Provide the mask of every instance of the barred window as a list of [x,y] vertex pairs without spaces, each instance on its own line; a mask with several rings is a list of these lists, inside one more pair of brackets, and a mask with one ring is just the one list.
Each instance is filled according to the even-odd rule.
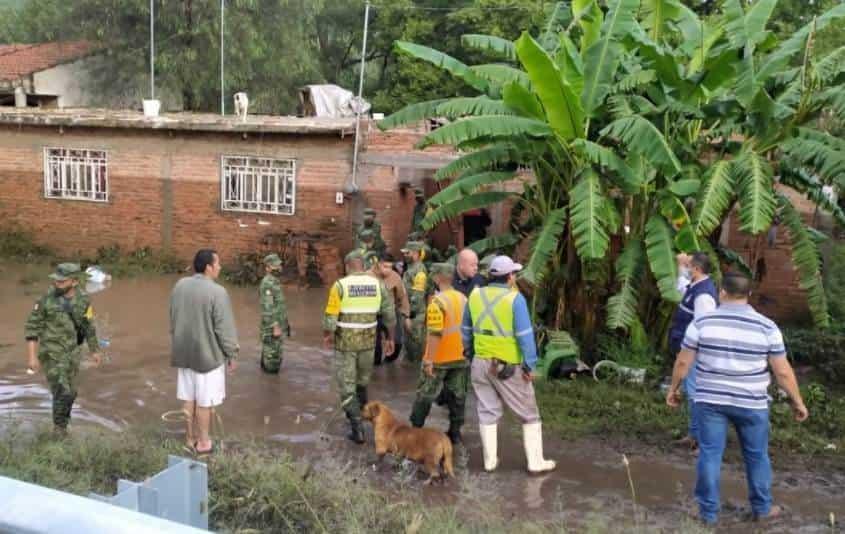
[[46,198],[54,198],[106,202],[108,198],[108,185],[107,152],[100,150],[53,148],[44,148],[44,193]]
[[295,172],[296,162],[292,159],[280,159],[245,156],[222,156],[222,210],[293,215],[295,210]]

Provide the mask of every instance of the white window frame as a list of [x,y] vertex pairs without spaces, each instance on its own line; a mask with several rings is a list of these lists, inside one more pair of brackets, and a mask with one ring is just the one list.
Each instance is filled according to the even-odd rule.
[[44,197],[49,199],[76,200],[103,203],[108,203],[109,197],[108,154],[107,150],[95,149],[60,147],[44,147]]
[[[278,215],[295,215],[297,162],[294,158],[281,158],[246,155],[222,155],[221,160],[221,210]],[[271,192],[275,189],[275,195]]]

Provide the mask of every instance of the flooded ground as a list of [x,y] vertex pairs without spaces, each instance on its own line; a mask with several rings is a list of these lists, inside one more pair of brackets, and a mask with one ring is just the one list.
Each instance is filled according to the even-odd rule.
[[[457,456],[458,480],[446,486],[422,486],[422,481],[402,476],[388,460],[376,466],[372,445],[356,446],[343,439],[345,420],[338,412],[331,372],[331,354],[320,348],[320,324],[324,290],[285,290],[294,337],[287,342],[282,375],[264,375],[258,367],[258,300],[255,288],[230,288],[242,349],[242,358],[235,374],[227,378],[228,397],[220,412],[224,437],[250,435],[269,440],[318,465],[328,458],[352,465],[387,491],[400,486],[420,491],[420,496],[435,504],[460,504],[467,495],[481,496],[508,517],[560,521],[573,529],[596,524],[613,525],[616,519],[634,517],[629,478],[621,460],[621,452],[628,452],[637,505],[646,525],[675,530],[693,509],[691,494],[694,477],[693,457],[663,456],[655,452],[620,451],[592,441],[567,442],[545,433],[546,456],[558,461],[558,471],[538,478],[525,475],[521,431],[511,419],[499,431],[500,468],[493,474],[483,473],[474,402],[470,397],[465,430],[466,450]],[[180,408],[175,396],[175,372],[169,366],[168,297],[176,276],[157,276],[114,281],[110,288],[92,296],[101,336],[109,340],[108,362],[99,368],[85,369],[80,376],[79,395],[73,414],[73,426],[95,425],[119,431],[130,426],[159,423],[176,433],[180,425],[162,421],[162,415]],[[42,376],[27,376],[23,324],[34,302],[46,287],[45,269],[37,266],[0,265],[0,299],[4,305],[0,321],[0,418],[27,426],[50,421],[50,399]],[[775,465],[775,501],[788,505],[791,517],[767,529],[777,532],[831,532],[827,522],[830,512],[845,515],[845,491],[842,473],[814,478],[788,472],[788,466]],[[417,370],[399,362],[375,369],[369,398],[383,400],[403,419],[411,412]],[[761,526],[743,522],[746,490],[741,466],[724,466],[722,480],[724,508],[722,529],[733,532],[757,531]],[[446,412],[434,406],[428,424],[447,428]]]

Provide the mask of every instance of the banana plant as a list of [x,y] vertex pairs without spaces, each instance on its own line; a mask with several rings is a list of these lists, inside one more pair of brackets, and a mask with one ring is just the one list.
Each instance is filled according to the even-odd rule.
[[[599,327],[632,331],[654,331],[680,296],[675,287],[677,253],[701,250],[730,259],[732,252],[719,247],[716,233],[730,212],[737,211],[742,230],[755,236],[768,230],[777,214],[788,228],[801,285],[807,291],[812,315],[821,326],[828,320],[812,232],[807,230],[778,188],[793,187],[825,207],[821,187],[845,181],[845,148],[842,141],[822,131],[818,118],[824,113],[845,117],[845,49],[817,59],[811,51],[814,33],[845,17],[845,3],[817,18],[781,43],[765,29],[777,0],[758,0],[748,7],[738,0],[724,0],[720,12],[704,21],[677,0],[575,0],[556,4],[545,32],[537,37],[524,33],[516,42],[486,35],[466,35],[462,43],[494,58],[490,63],[471,65],[427,47],[398,41],[398,51],[443,68],[478,92],[477,96],[422,102],[408,106],[379,123],[386,129],[429,118],[446,118],[449,122],[425,136],[419,146],[451,145],[463,155],[437,172],[434,179],[452,181],[435,199],[422,226],[429,229],[468,210],[504,201],[514,205],[513,242],[531,242],[523,280],[534,287],[534,311],[552,328],[574,331],[588,348]],[[521,193],[504,184],[516,180],[523,182]]]

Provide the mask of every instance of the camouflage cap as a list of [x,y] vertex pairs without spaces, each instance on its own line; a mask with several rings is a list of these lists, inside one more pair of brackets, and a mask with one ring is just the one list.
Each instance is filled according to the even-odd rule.
[[373,217],[375,217],[377,213],[375,209],[371,208],[367,208],[363,210],[363,212],[364,216]]
[[345,256],[345,263],[348,263],[352,261],[359,260],[363,261],[364,259],[364,255],[358,250],[354,250],[350,252]]
[[424,193],[421,189],[417,188],[414,191],[415,198],[419,198],[420,199],[424,198]]
[[455,266],[449,263],[433,263],[429,268],[429,272],[432,276],[435,275],[439,275],[454,276]]
[[49,275],[50,278],[56,281],[62,281],[79,277],[82,273],[80,265],[75,263],[60,263],[57,267],[55,272]]
[[273,253],[268,255],[264,258],[264,264],[273,267],[281,267],[282,263],[281,259],[277,254]]
[[364,229],[359,232],[359,237],[363,240],[373,240],[375,237],[375,233],[370,229]]
[[410,241],[405,244],[405,246],[400,250],[405,251],[422,251],[424,247],[424,244],[418,241]]

